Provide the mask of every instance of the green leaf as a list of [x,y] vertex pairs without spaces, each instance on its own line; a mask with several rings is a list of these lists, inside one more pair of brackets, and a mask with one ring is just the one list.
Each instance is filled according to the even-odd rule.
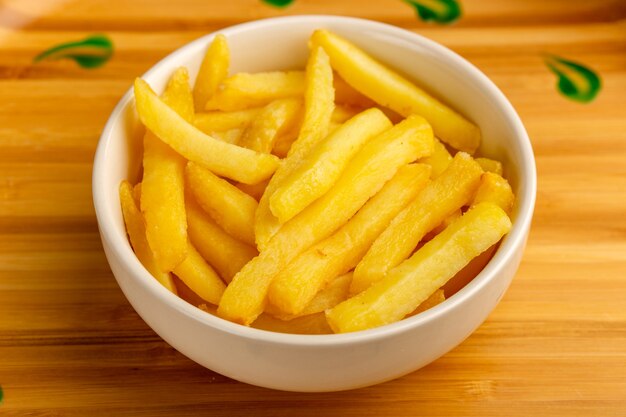
[[45,60],[72,59],[80,66],[84,68],[96,68],[105,64],[113,56],[113,43],[109,38],[103,35],[94,35],[79,41],[69,42],[57,45],[46,50],[41,53],[34,58],[35,63]]
[[261,0],[265,3],[271,6],[273,6],[279,8],[285,8],[293,3],[296,0]]
[[441,24],[449,24],[459,19],[462,13],[460,5],[457,0],[402,0],[406,3],[412,6],[415,10],[419,18],[426,22],[430,21]]
[[3,392],[2,386],[0,386],[0,404],[2,404],[3,400],[4,397]]
[[557,77],[557,88],[561,94],[571,100],[586,103],[593,101],[600,91],[602,87],[600,76],[595,72],[582,64],[549,54],[544,57],[545,62],[548,67]]

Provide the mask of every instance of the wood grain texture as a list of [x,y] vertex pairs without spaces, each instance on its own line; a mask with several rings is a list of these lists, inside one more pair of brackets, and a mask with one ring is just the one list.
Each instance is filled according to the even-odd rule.
[[[626,114],[626,3],[619,0],[509,0],[462,0],[464,15],[455,25],[440,27],[417,21],[413,10],[401,1],[299,0],[287,10],[274,9],[256,0],[227,1],[209,0],[11,0],[0,2],[0,384],[4,392],[0,416],[236,416],[323,415],[524,416],[626,416]],[[393,23],[439,41],[469,59],[497,83],[517,108],[529,132],[537,157],[539,188],[535,220],[522,266],[508,293],[486,322],[459,347],[420,371],[383,385],[344,393],[303,395],[267,390],[235,382],[191,362],[156,336],[132,309],[115,283],[101,248],[91,200],[91,163],[100,131],[117,100],[136,77],[174,49],[212,30],[257,18],[300,13],[322,13],[357,16]],[[587,64],[602,75],[604,87],[597,99],[587,106],[568,101],[555,91],[555,77],[543,66],[540,52],[554,53]],[[107,33],[116,45],[114,58],[104,67],[89,71],[65,61],[31,64],[35,54],[57,43],[81,38],[92,33]]]

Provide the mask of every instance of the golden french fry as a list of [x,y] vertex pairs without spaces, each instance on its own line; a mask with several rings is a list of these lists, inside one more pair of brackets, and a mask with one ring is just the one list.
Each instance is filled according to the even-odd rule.
[[135,82],[135,96],[137,108],[140,118],[149,130],[183,156],[209,169],[218,175],[227,177],[240,182],[251,183],[259,182],[268,177],[276,170],[279,159],[272,155],[258,153],[248,149],[225,143],[206,135],[186,121],[156,96],[147,83],[139,78]]
[[224,35],[218,33],[215,37],[207,50],[199,70],[194,87],[193,94],[194,102],[196,111],[200,111],[205,108],[207,101],[214,96],[217,91],[219,85],[228,75],[230,59],[230,54],[228,44]]
[[227,131],[234,129],[244,129],[251,123],[261,110],[261,108],[252,108],[243,110],[228,112],[215,111],[195,114],[193,121],[194,126],[206,134],[210,135],[214,132]]
[[155,258],[148,244],[143,216],[142,215],[133,197],[133,186],[127,181],[123,181],[120,185],[119,194],[124,220],[131,245],[138,259],[148,271],[152,275],[165,287],[173,293],[177,293],[171,274],[163,271],[158,266]]
[[495,244],[475,258],[469,263],[444,285],[442,289],[448,299],[450,297],[456,293],[475,278],[484,268],[491,259],[497,248],[498,244]]
[[298,334],[333,334],[329,326],[323,313],[318,313],[295,318],[289,321],[285,321],[267,314],[261,314],[258,318],[251,326],[258,329],[281,333]]
[[423,312],[437,305],[442,303],[446,298],[443,289],[438,289],[429,297],[421,303],[419,305],[416,309],[407,315],[406,317],[413,316]]
[[224,291],[225,287],[224,283],[212,267],[204,260],[190,242],[185,260],[176,267],[173,272],[193,291],[204,300],[216,305],[218,304]]
[[325,311],[326,310],[332,308],[347,298],[350,284],[353,273],[349,272],[342,275],[331,278],[324,288],[321,289],[298,314],[289,314],[283,313],[280,309],[269,303],[266,305],[265,312],[276,318],[287,321],[300,317]]
[[213,219],[220,226],[229,234],[247,244],[254,245],[254,217],[257,206],[257,201],[227,181],[218,177],[208,170],[190,161],[185,170],[185,175],[189,189],[199,204]]
[[412,114],[418,114],[426,118],[433,128],[435,134],[445,142],[457,149],[472,153],[478,148],[481,138],[480,129],[459,114],[392,70],[388,68],[345,39],[325,30],[316,30],[310,39],[312,47],[322,46],[330,58],[332,66],[346,82],[358,91],[383,106],[389,108],[406,117]]
[[369,329],[398,321],[414,310],[474,258],[500,240],[510,229],[511,223],[505,212],[494,203],[482,203],[473,207],[460,218],[416,252],[411,258],[389,272],[387,276],[361,293],[341,303],[325,313],[333,331],[340,333]]
[[269,302],[279,311],[288,315],[301,314],[301,311],[306,310],[318,292],[329,280],[354,268],[376,238],[402,209],[414,199],[427,182],[430,174],[430,166],[422,164],[410,164],[400,168],[393,178],[386,183],[381,190],[368,201],[353,217],[334,234],[310,248],[298,256],[281,271],[271,284],[268,295]]
[[234,238],[225,232],[207,215],[202,210],[195,202],[188,198],[186,207],[188,223],[188,231],[191,242],[206,261],[217,270],[225,282],[230,282],[237,272],[258,253],[256,249]]
[[175,70],[167,84],[162,96],[161,100],[173,110],[181,117],[188,122],[192,121],[195,115],[194,110],[193,97],[189,82],[189,75],[187,69],[184,67],[180,67]]
[[434,149],[432,154],[428,157],[422,159],[421,162],[431,165],[432,169],[431,175],[433,179],[436,178],[444,172],[448,167],[452,161],[452,157],[446,148],[439,140],[435,138]]
[[505,212],[510,213],[514,203],[515,198],[511,187],[507,180],[495,173],[491,172],[486,172],[482,175],[480,183],[472,202],[473,205],[487,201],[496,204],[502,208]]
[[274,192],[291,174],[298,166],[303,156],[309,153],[327,134],[334,107],[334,90],[332,84],[332,71],[328,57],[320,47],[311,52],[307,64],[305,80],[307,85],[304,94],[304,115],[298,138],[291,146],[288,154],[272,177],[265,192],[260,201],[255,220],[255,231],[257,247],[262,250],[266,247],[270,239],[280,229],[280,223],[270,210],[270,197]]
[[503,168],[502,163],[496,160],[491,159],[482,157],[478,157],[480,158],[476,158],[476,162],[480,165],[485,172],[491,172],[501,176],[503,175]]
[[[143,180],[141,189],[140,208],[145,219],[147,239],[158,264],[163,271],[171,271],[187,257],[187,228],[184,201],[184,184],[183,173],[185,161],[182,157],[148,130],[144,137],[143,172]],[[187,121],[193,117],[193,101],[186,68],[179,68],[174,72],[163,94],[163,102]]]
[[212,137],[226,143],[238,145],[243,133],[243,129],[239,128],[229,129],[231,130],[221,131],[216,131],[209,134]]
[[205,110],[213,110],[232,111],[255,107],[263,106],[274,100],[286,98],[295,98],[302,97],[305,89],[305,74],[301,71],[288,71],[284,72],[276,71],[277,72],[254,73],[239,73],[224,80],[217,92],[206,104]]
[[278,136],[292,128],[300,115],[300,111],[302,106],[300,99],[291,98],[272,101],[261,110],[257,116],[244,132],[238,145],[263,153],[270,153]]
[[354,156],[333,188],[280,228],[259,256],[250,261],[235,277],[226,290],[219,305],[218,314],[223,318],[246,325],[254,321],[263,310],[269,286],[276,275],[292,260],[306,249],[329,236],[351,218],[369,198],[378,192],[388,180],[395,175],[399,167],[416,160],[424,147],[424,142],[432,141],[432,131],[426,121],[418,116],[411,116],[422,121],[423,128],[417,132],[412,128],[406,128],[410,123],[397,125],[371,140]]
[[482,170],[478,164],[467,153],[459,152],[454,158],[447,170],[437,178],[427,185],[417,198],[395,217],[384,232],[376,239],[367,253],[355,269],[354,276],[351,286],[351,293],[357,293],[363,291],[373,283],[383,278],[388,271],[398,265],[408,257],[423,237],[456,210],[469,203],[479,184]]
[[[271,196],[270,201],[270,208],[273,215],[277,217],[280,223],[285,223],[330,189],[337,180],[345,167],[351,159],[369,140],[392,126],[391,122],[387,118],[380,110],[373,108],[356,115],[323,140],[306,155],[302,159],[297,169],[293,170],[289,177],[284,180]],[[419,121],[415,127],[420,128]]]
[[335,73],[333,76],[333,84],[335,91],[335,102],[345,105],[363,108],[368,108],[373,107],[377,104],[372,100],[356,90],[343,79]]
[[272,153],[282,159],[286,157],[293,143],[298,137],[298,131],[293,130],[282,135],[276,139],[272,152]]

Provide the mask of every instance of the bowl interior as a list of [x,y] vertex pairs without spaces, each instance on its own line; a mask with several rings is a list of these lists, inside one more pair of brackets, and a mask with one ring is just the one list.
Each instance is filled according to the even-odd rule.
[[[227,37],[231,51],[231,72],[252,72],[303,68],[308,54],[307,41],[312,31],[318,28],[329,29],[350,40],[378,59],[406,76],[463,114],[481,127],[483,136],[480,154],[502,160],[506,174],[518,198],[513,214],[514,228],[501,245],[494,259],[498,257],[524,229],[530,221],[534,204],[535,170],[531,147],[523,127],[511,105],[497,88],[477,69],[454,53],[433,42],[406,31],[383,24],[359,19],[325,16],[296,16],[288,18],[269,19],[236,26],[222,31]],[[131,248],[126,239],[118,194],[119,183],[124,179],[136,180],[140,169],[141,135],[142,129],[136,114],[130,90],[119,103],[103,133],[94,168],[94,200],[101,230],[113,245],[132,256]],[[179,49],[157,64],[143,76],[157,92],[161,92],[174,69],[179,66],[188,67],[192,81],[196,75],[205,50],[214,35],[207,35]]]

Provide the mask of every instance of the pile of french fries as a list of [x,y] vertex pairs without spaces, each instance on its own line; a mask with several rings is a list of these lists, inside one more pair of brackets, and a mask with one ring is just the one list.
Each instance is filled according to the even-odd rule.
[[325,30],[316,30],[309,40],[310,55],[304,71],[229,74],[230,54],[226,38],[218,34],[207,50],[192,90],[186,68],[177,68],[160,98],[142,78],[135,81],[134,89],[137,112],[146,129],[143,139],[143,177],[135,186],[124,180],[120,187],[121,205],[131,245],[142,264],[163,286],[207,311],[236,323],[276,331],[298,333],[354,332],[392,323],[430,308],[450,296],[448,285],[460,288],[478,272],[511,226],[509,216],[515,198],[499,161],[471,156],[480,146],[480,129],[462,116],[342,37]]

